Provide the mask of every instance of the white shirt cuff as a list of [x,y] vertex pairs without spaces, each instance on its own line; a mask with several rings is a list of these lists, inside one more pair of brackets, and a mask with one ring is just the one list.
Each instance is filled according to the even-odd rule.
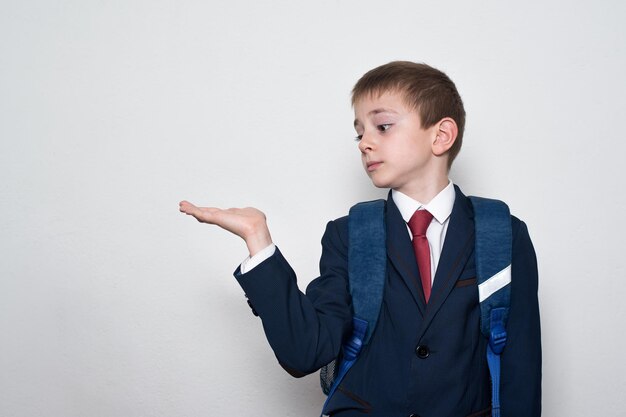
[[251,257],[249,256],[242,262],[240,266],[240,271],[242,275],[250,271],[265,260],[272,256],[275,252],[276,247],[274,243],[272,243]]

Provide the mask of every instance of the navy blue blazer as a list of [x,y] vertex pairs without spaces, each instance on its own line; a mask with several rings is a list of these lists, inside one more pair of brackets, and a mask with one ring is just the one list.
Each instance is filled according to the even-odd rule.
[[[419,273],[406,225],[390,194],[386,206],[388,270],[380,318],[371,339],[329,403],[325,412],[338,417],[360,416],[364,413],[379,417],[409,416],[434,417],[489,416],[491,395],[490,379],[486,358],[486,340],[479,331],[480,314],[474,257],[474,234],[473,211],[469,199],[456,187],[456,197],[429,301],[426,305],[421,289]],[[350,334],[352,313],[348,284],[347,261],[348,243],[347,216],[328,223],[322,242],[323,249],[320,264],[320,277],[311,282],[304,295],[298,288],[295,273],[279,251],[246,274],[235,271],[235,275],[262,321],[267,338],[280,364],[293,376],[302,376],[315,371],[338,356],[343,340]],[[512,216],[513,238],[511,309],[507,326],[508,342],[502,355],[501,398],[503,417],[532,417],[541,415],[541,350],[539,312],[537,294],[537,270],[535,253],[525,224]]]

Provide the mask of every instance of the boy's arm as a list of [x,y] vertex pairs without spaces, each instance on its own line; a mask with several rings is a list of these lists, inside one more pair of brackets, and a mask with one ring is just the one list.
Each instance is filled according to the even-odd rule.
[[501,379],[501,403],[503,416],[536,417],[541,416],[541,364],[542,360],[539,310],[537,293],[538,287],[538,279],[536,255],[526,225],[515,218],[513,225],[514,229],[517,225],[517,233],[514,234],[512,268],[511,307],[507,327],[508,338],[506,346],[502,354]]
[[[347,221],[338,221],[329,223],[322,241],[323,250],[320,265],[321,276],[310,284],[305,295],[298,289],[295,273],[277,248],[273,254],[243,275],[238,267],[235,275],[257,313],[262,320],[267,338],[282,366],[294,376],[301,376],[313,372],[337,357],[340,349],[343,335],[351,328],[351,308],[347,280],[347,248],[346,241]],[[264,214],[255,208],[227,209],[197,207],[183,200],[180,204],[180,211],[196,218],[199,222],[213,224],[242,237],[252,257],[269,246],[273,246]]]
[[351,323],[351,311],[347,280],[347,249],[340,235],[336,222],[330,222],[322,239],[322,256],[320,262],[320,276],[308,286],[306,296],[299,290],[294,272],[277,248],[275,254],[247,273],[242,275],[239,270],[235,271],[235,275],[261,320],[268,340],[281,365],[293,376],[302,376],[313,372],[337,357],[340,349],[343,336],[349,330]]

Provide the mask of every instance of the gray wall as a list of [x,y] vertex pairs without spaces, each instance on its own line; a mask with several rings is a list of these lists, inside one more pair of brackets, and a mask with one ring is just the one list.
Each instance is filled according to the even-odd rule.
[[274,238],[299,274],[302,289],[315,275],[325,221],[343,215],[355,201],[385,195],[372,187],[359,164],[348,94],[355,80],[368,69],[394,59],[423,61],[445,70],[458,85],[468,112],[465,146],[450,176],[467,193],[506,199],[514,213],[527,222],[538,253],[544,354],[544,416],[621,416],[625,405],[624,279],[624,127],[626,3],[619,1],[430,2],[410,1],[223,2],[177,1],[25,1],[0,2],[0,416],[11,417],[260,415],[265,416],[316,416],[323,400],[315,375],[295,381],[280,369],[231,272],[247,253],[243,241],[177,213],[180,199],[218,206],[254,205],[266,211]]

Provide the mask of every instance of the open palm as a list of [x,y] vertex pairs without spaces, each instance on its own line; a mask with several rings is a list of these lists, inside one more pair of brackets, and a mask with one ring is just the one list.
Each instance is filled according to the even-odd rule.
[[184,213],[192,216],[200,222],[215,225],[236,235],[245,240],[251,255],[253,255],[260,250],[272,243],[270,234],[267,226],[265,214],[259,210],[253,207],[220,209],[215,207],[199,207],[187,201],[181,201],[179,204],[179,210]]

